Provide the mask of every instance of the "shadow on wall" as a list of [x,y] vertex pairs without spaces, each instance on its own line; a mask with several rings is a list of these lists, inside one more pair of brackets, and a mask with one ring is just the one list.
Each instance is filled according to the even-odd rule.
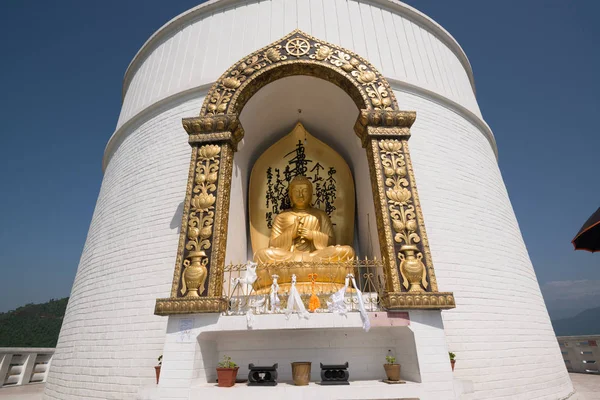
[[182,218],[184,203],[184,201],[181,201],[177,207],[170,224],[170,228],[173,229],[177,229],[177,233],[180,233],[181,226],[182,222]]

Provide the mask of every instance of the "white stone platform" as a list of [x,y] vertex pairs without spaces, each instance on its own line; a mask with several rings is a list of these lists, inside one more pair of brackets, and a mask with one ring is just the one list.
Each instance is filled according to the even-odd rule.
[[[577,393],[568,400],[600,400],[600,375],[582,374],[571,373],[569,374]],[[45,384],[35,384],[23,386],[0,388],[0,399],[5,400],[41,400]],[[253,397],[241,397],[248,395],[240,390],[247,386],[239,384],[232,388],[216,391],[218,388],[214,387],[214,391],[206,390],[206,393],[211,393],[204,398],[207,399],[222,399],[235,398],[227,396],[234,395],[236,400],[249,399]],[[380,390],[379,384],[384,384],[379,382],[364,382],[364,387],[362,383],[354,383],[346,388],[357,393],[364,388],[376,388],[379,398],[386,398],[380,396],[384,389]],[[318,392],[319,395],[327,393],[326,387],[320,387],[316,384],[311,383],[308,388],[298,388],[300,393],[312,395],[312,387],[325,390]],[[259,389],[255,393],[263,396],[259,398],[262,399],[266,398],[264,391],[275,388],[248,388],[251,389]],[[286,400],[292,400],[292,390],[284,391],[282,396]],[[407,386],[413,384],[408,381],[406,387],[408,388],[407,392],[413,390]],[[146,388],[145,392],[150,393],[153,388]],[[292,387],[285,383],[280,386]],[[344,397],[351,400],[354,397]],[[311,399],[316,397],[306,397],[304,398]],[[396,390],[391,387],[388,390]],[[396,396],[400,395],[395,391]],[[196,388],[192,388],[192,392]]]
[[[422,395],[421,385],[410,381],[405,384],[389,384],[379,381],[354,381],[350,385],[340,386],[324,386],[312,382],[307,386],[296,386],[292,383],[280,383],[274,387],[249,387],[244,384],[238,384],[230,388],[220,388],[215,384],[200,385],[192,388],[189,399],[250,400],[261,400],[271,398],[275,399],[296,400],[312,399],[327,400],[343,399],[347,400],[360,399],[419,399]],[[203,394],[194,397],[195,392]]]
[[[456,398],[455,387],[449,361],[440,311],[419,311],[392,314],[381,312],[369,313],[372,328],[368,333],[363,330],[360,314],[349,312],[347,316],[325,313],[312,314],[308,320],[292,314],[289,319],[280,314],[255,316],[253,326],[250,330],[245,316],[225,316],[212,314],[169,317],[160,382],[159,386],[142,388],[138,397],[144,399],[177,399],[186,400],[220,398],[251,398],[256,395],[262,399],[342,398],[347,399],[372,398],[392,398],[447,399]],[[232,388],[220,388],[216,386],[216,365],[223,355],[230,356],[239,366],[238,378],[245,379],[248,373],[248,364],[266,365],[279,364],[279,382],[291,382],[291,361],[312,361],[311,382],[320,382],[320,363],[342,363],[348,361],[351,385],[342,387],[331,387],[312,384],[307,387],[298,387],[283,383],[274,388],[256,388],[240,384]],[[378,381],[385,377],[383,366],[388,349],[392,351],[402,368],[401,377],[409,383],[401,385],[389,385]]]

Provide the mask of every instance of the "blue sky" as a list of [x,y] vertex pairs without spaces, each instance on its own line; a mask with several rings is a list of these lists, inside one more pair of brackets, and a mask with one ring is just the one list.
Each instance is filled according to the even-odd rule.
[[[25,304],[69,295],[102,179],[101,160],[106,142],[114,130],[120,107],[122,77],[132,57],[150,35],[172,17],[200,3],[196,0],[106,0],[99,2],[72,0],[43,1],[5,0],[0,15],[0,226],[0,312]],[[500,166],[534,266],[552,315],[567,315],[581,309],[600,306],[600,255],[573,251],[570,241],[589,215],[600,205],[600,135],[596,119],[600,113],[600,54],[597,43],[600,38],[600,27],[595,20],[600,11],[600,1],[516,0],[497,2],[473,0],[416,0],[407,2],[442,24],[460,43],[473,65],[479,105],[498,142]]]

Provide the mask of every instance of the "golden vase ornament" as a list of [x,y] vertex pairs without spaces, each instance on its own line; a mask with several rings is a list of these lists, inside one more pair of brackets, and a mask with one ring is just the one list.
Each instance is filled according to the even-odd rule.
[[185,297],[190,298],[198,298],[205,290],[204,286],[208,275],[208,271],[206,267],[206,264],[208,260],[204,251],[192,251],[188,254],[188,258],[184,262],[185,270],[183,274],[183,283],[181,293],[183,294],[187,293]]
[[426,272],[425,267],[421,260],[423,256],[415,245],[405,245],[400,248],[399,257],[401,261],[400,267],[400,271],[403,278],[403,286],[410,292],[423,292],[425,287],[427,289]]

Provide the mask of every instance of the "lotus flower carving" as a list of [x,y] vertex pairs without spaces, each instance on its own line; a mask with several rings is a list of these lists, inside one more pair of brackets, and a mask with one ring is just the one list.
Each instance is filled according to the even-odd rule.
[[212,206],[215,203],[216,199],[214,195],[206,193],[201,193],[201,194],[194,196],[191,201],[191,204],[194,209],[205,210]]
[[222,80],[222,82],[224,87],[228,89],[237,89],[241,84],[241,83],[238,79],[230,77],[228,77]]
[[379,142],[379,145],[380,149],[386,152],[390,153],[394,153],[400,151],[402,147],[402,143],[400,141],[396,140],[383,140]]
[[266,51],[265,56],[270,62],[276,62],[282,59],[281,54],[279,50],[273,47],[271,48]]
[[321,61],[326,59],[332,54],[332,50],[331,48],[327,46],[321,45],[316,52],[315,57],[316,59]]
[[216,145],[205,145],[200,148],[198,152],[199,157],[203,159],[212,159],[217,155],[220,153],[220,146]]
[[392,201],[401,204],[406,204],[407,202],[411,197],[411,192],[408,190],[404,188],[393,188],[395,189],[390,188],[386,192],[387,197]]
[[371,83],[376,80],[376,75],[372,71],[366,70],[359,73],[357,78],[359,82],[363,84],[367,84]]

